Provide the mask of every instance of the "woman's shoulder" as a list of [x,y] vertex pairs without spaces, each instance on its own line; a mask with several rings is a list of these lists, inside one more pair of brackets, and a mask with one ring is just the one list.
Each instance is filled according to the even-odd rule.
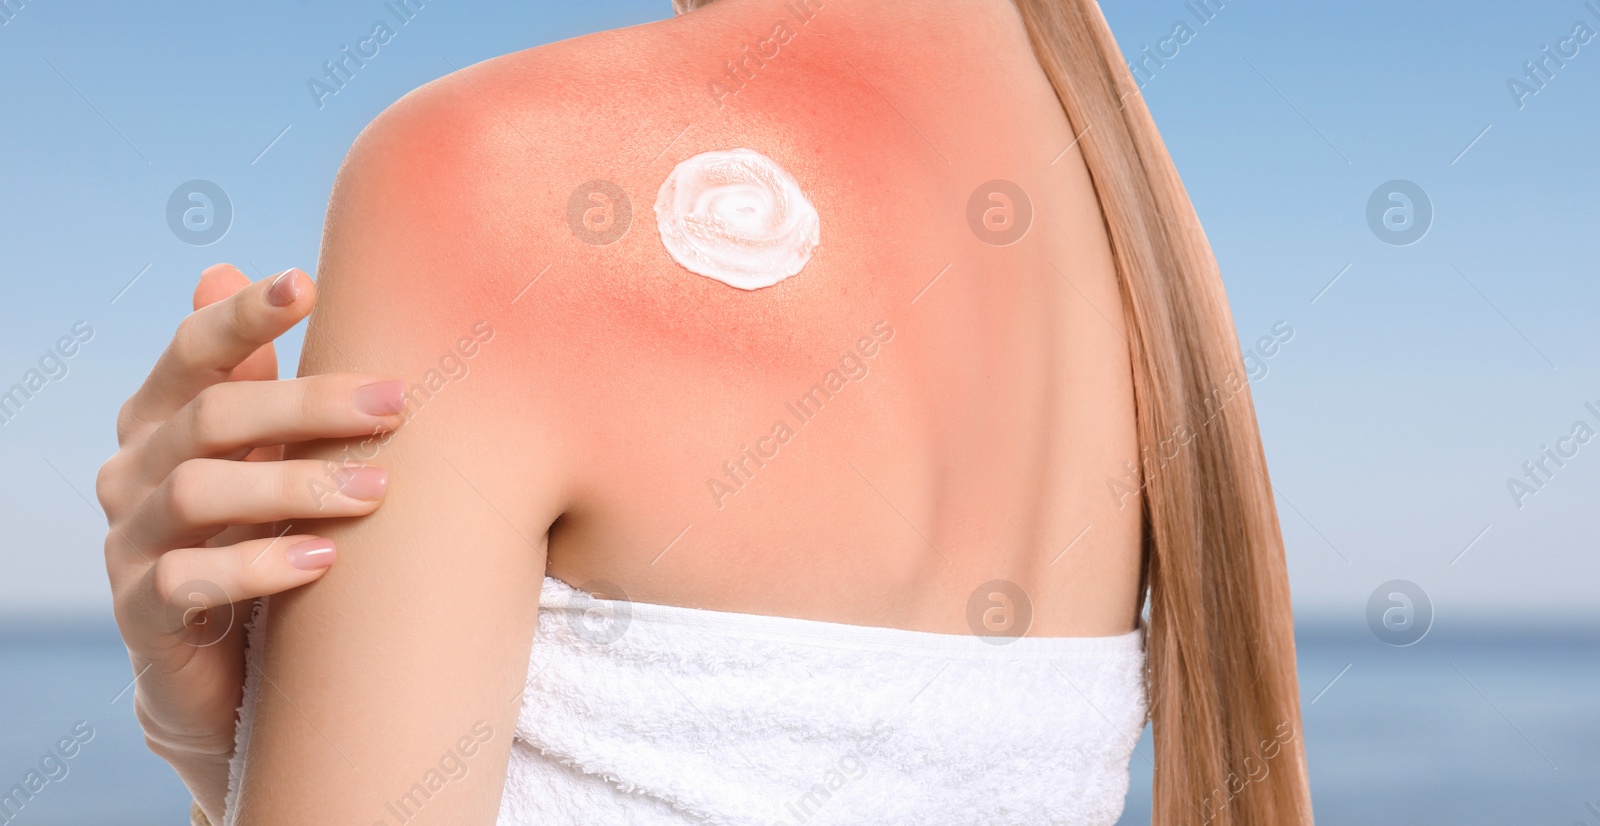
[[[375,299],[374,312],[390,308],[402,315],[423,307],[431,314],[466,314],[457,320],[470,326],[478,317],[513,305],[548,304],[550,292],[526,292],[546,269],[571,269],[562,263],[587,246],[574,233],[565,208],[573,192],[588,181],[615,182],[635,193],[643,178],[629,149],[649,141],[639,134],[649,128],[648,106],[639,102],[644,67],[633,57],[635,36],[605,32],[506,55],[461,67],[410,92],[383,111],[357,137],[342,163],[330,195],[319,274],[329,288]],[[617,206],[625,223],[634,204]]]
[[[794,348],[882,318],[881,305],[902,306],[947,266],[988,251],[969,242],[968,197],[979,182],[1000,177],[1033,184],[1062,174],[1050,161],[1072,137],[1065,124],[1012,110],[1059,108],[1041,77],[1037,100],[1020,98],[1015,69],[995,63],[994,48],[956,38],[967,12],[912,21],[917,30],[885,39],[870,9],[795,0],[776,8],[731,2],[653,23],[579,37],[470,64],[425,85],[390,106],[356,140],[338,177],[329,209],[327,236],[322,269],[364,295],[383,294],[372,306],[409,321],[420,308],[449,318],[448,329],[468,329],[487,316],[505,316],[522,352],[544,354],[523,366],[573,376],[561,360],[633,359],[670,350],[696,360],[729,350],[704,336],[730,337],[742,361],[777,362]],[[736,290],[681,272],[659,239],[652,207],[675,165],[704,151],[753,148],[793,176],[821,215],[821,241],[804,274],[765,290]],[[992,123],[1017,124],[996,134]]]

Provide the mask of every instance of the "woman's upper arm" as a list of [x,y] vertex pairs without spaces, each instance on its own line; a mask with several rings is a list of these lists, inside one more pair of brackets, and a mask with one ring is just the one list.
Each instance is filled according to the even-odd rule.
[[544,568],[547,529],[562,510],[561,477],[553,445],[539,430],[536,379],[503,333],[526,308],[511,305],[511,274],[472,220],[471,196],[494,146],[458,137],[471,132],[471,112],[445,89],[406,100],[380,118],[356,144],[334,190],[319,269],[321,301],[307,333],[301,373],[359,369],[403,377],[408,381],[407,424],[398,435],[318,444],[300,455],[327,462],[313,478],[296,480],[332,497],[351,462],[387,468],[389,490],[382,508],[367,518],[298,523],[294,530],[334,539],[340,562],[316,585],[272,598],[256,714],[237,806],[239,824],[392,823],[401,811],[409,824],[492,824],[500,801],[518,697],[525,680]]

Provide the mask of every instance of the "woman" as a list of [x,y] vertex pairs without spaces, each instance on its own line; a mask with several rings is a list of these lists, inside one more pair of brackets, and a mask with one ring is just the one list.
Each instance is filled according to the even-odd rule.
[[[1226,300],[1205,237],[1095,3],[1088,0],[967,0],[928,9],[914,0],[722,0],[668,21],[559,43],[472,66],[413,92],[362,133],[335,184],[319,271],[322,295],[300,369],[330,402],[324,419],[250,427],[232,414],[241,391],[171,413],[292,319],[261,304],[309,307],[310,281],[293,272],[229,299],[258,321],[194,374],[196,339],[223,314],[198,312],[124,419],[166,424],[107,464],[108,558],[137,670],[142,721],[213,820],[240,823],[828,822],[1113,823],[1120,812],[1128,758],[1147,710],[1156,734],[1156,823],[1309,824],[1286,577],[1272,499]],[[290,519],[291,525],[233,546],[241,562],[235,588],[180,587],[215,562],[197,544],[220,526]],[[211,632],[185,659],[153,618],[187,593]],[[317,581],[274,597],[256,624],[247,670],[227,603]],[[339,436],[288,450],[292,460],[240,471],[244,448]],[[244,707],[228,785],[225,719],[243,678]],[[253,506],[227,500],[255,484]],[[162,481],[146,494],[125,476]]]

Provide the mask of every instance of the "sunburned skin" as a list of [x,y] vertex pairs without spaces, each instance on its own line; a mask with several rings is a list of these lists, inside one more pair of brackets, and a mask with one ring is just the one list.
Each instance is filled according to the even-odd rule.
[[679,163],[661,186],[655,206],[660,240],[674,260],[690,271],[746,291],[768,287],[800,272],[821,240],[818,214],[792,175],[767,156],[748,148],[700,153]]

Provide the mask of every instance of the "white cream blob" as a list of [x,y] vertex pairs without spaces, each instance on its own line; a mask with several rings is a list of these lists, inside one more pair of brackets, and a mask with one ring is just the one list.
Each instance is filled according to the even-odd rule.
[[793,177],[769,157],[748,148],[700,153],[679,163],[661,186],[655,205],[659,235],[669,254],[687,270],[741,289],[752,290],[770,286],[798,273],[809,260],[821,237],[818,214]]

